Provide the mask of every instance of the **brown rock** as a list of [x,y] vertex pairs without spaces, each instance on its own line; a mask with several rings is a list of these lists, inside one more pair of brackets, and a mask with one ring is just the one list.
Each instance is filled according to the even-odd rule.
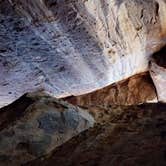
[[57,166],[61,165],[66,166],[82,166],[80,165],[89,166],[119,166],[154,166],[165,166],[166,154],[166,105],[156,104],[150,104],[148,105],[144,105],[137,107],[131,107],[125,108],[121,108],[119,112],[116,111],[117,108],[113,108],[116,116],[112,117],[112,114],[110,110],[110,120],[106,123],[102,125],[99,125],[82,133],[78,136],[72,139],[56,149],[49,155],[42,157],[26,164],[26,166],[39,166],[37,165],[46,166]]
[[154,85],[148,73],[143,73],[132,77],[128,79],[109,86],[91,93],[79,96],[75,96],[66,98],[66,100],[73,104],[86,107],[93,106],[104,106],[108,107],[110,105],[134,105],[147,102],[157,102],[157,98]]

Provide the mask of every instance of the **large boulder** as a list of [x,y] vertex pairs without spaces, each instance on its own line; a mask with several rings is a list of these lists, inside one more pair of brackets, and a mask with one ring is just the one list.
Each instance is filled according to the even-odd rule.
[[93,126],[94,120],[92,116],[88,113],[63,101],[57,100],[53,98],[39,94],[28,94],[23,96],[15,102],[8,106],[0,109],[0,118],[1,116],[0,125],[0,165],[5,166],[9,165],[16,166],[20,165],[38,157],[44,155],[48,153],[58,146],[62,144],[68,140],[82,131],[87,129]]

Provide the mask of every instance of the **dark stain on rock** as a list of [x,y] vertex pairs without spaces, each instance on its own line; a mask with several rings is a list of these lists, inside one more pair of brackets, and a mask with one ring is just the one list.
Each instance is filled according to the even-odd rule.
[[65,125],[63,121],[60,117],[60,113],[59,115],[56,113],[46,113],[42,115],[38,120],[39,124],[39,128],[44,130],[46,133],[51,134],[56,132],[63,133],[64,133],[65,127]]
[[10,156],[4,155],[0,155],[0,161],[4,161],[2,162],[6,161],[9,161],[10,160]]
[[160,134],[161,138],[164,139],[166,138],[166,131],[161,131]]
[[12,130],[8,130],[10,131],[4,131],[3,134],[5,137],[11,137],[16,133]]
[[159,3],[157,2],[155,2],[155,15],[158,16],[159,16]]
[[51,139],[50,136],[46,135],[45,135],[40,139],[42,140],[37,141],[33,141],[29,142],[28,149],[27,149],[29,153],[36,156],[40,156],[46,154],[47,150],[47,149],[51,143]]
[[17,144],[16,149],[19,150],[25,150],[29,149],[29,144],[25,142],[21,142]]

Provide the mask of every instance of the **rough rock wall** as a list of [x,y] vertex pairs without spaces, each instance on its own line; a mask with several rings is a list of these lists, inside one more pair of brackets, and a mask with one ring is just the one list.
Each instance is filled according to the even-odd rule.
[[[146,71],[148,67],[149,56],[161,48],[166,42],[166,13],[165,15],[166,7],[166,0],[129,0],[123,1],[114,0],[110,1],[108,0],[104,1],[100,0],[99,1],[93,0],[65,0],[61,1],[55,0],[41,0],[43,1],[35,0],[36,1],[29,0],[28,2],[24,1],[16,0],[12,0],[16,5],[16,9],[20,10],[20,12],[32,20],[49,20],[50,18],[55,19],[64,19],[60,17],[68,17],[68,20],[73,19],[78,22],[81,21],[80,24],[85,25],[87,30],[91,35],[95,36],[97,41],[101,46],[105,55],[109,57],[109,61],[112,67],[112,71],[116,70],[116,75],[112,78],[112,82],[121,80],[134,74]],[[76,22],[75,27],[79,24]]]
[[[88,23],[89,27],[93,27],[93,30],[91,31],[101,43],[105,55],[109,56],[109,61],[116,72],[116,76],[113,77],[116,81],[116,77],[120,80],[122,76],[124,78],[127,76],[144,71],[149,70],[149,60],[151,56],[161,49],[161,52],[166,49],[161,47],[165,46],[166,40],[166,0],[130,0],[122,1],[114,0],[110,1],[108,0],[104,1],[100,0],[99,1],[91,0],[83,1],[85,0],[81,0],[76,3],[76,8],[78,12],[86,23]],[[153,60],[150,68],[151,72],[150,72],[156,88],[158,96],[158,100],[162,102],[166,102],[166,92],[165,87],[166,83],[165,74],[166,76],[165,66],[157,65],[155,61]],[[158,53],[156,58],[165,63],[165,50],[163,54]]]
[[166,13],[165,15],[166,7],[166,0],[120,0],[107,0],[103,1],[89,0],[86,1],[82,0],[78,0],[75,7],[80,16],[89,26],[91,33],[95,35],[102,45],[103,51],[104,49],[104,54],[108,56],[113,68],[116,72],[118,79],[137,73],[144,71],[148,69],[148,60],[149,56],[165,45],[166,39]]
[[165,166],[166,152],[165,150],[166,146],[166,131],[166,109],[165,105],[153,104],[144,105],[137,107],[121,108],[123,109],[113,108],[107,111],[108,120],[103,125],[99,125],[82,133],[78,136],[73,138],[61,146],[54,150],[51,154],[35,160],[24,165],[27,166],[50,166],[52,165],[57,166],[61,165],[66,166],[81,166],[79,165],[88,166],[96,166],[94,165],[103,166],[115,166],[119,165],[126,166]]
[[141,73],[143,74],[136,75],[126,80],[117,83],[106,87],[102,89],[86,94],[78,96],[74,96],[68,97],[65,100],[75,105],[79,105],[80,106],[89,108],[98,106],[99,107],[104,107],[106,108],[112,105],[132,105],[149,102],[157,102],[158,99],[156,93],[155,88],[149,74],[147,73]]
[[[2,1],[0,5],[0,23],[1,21],[0,36],[1,41],[0,46],[0,78],[0,107],[7,105],[15,100],[27,92],[36,91],[44,91],[56,97],[69,96],[73,94],[80,94],[97,89],[109,83],[107,70],[109,66],[106,60],[103,56],[101,50],[94,41],[85,31],[83,27],[76,24],[72,16],[70,18],[70,23],[66,14],[66,10],[60,10],[64,12],[63,16],[56,21],[50,22],[46,21],[36,25],[31,22],[30,24],[13,10],[14,7],[16,11],[18,11],[15,5],[12,7],[7,1]],[[63,8],[65,3],[62,3]]]
[[17,0],[6,0],[0,2],[1,15],[0,16],[1,27],[0,32],[1,41],[0,60],[0,74],[1,78],[0,83],[0,107],[9,104],[27,92],[36,91],[44,91],[56,97],[61,97],[84,94],[102,88],[111,84],[125,79],[133,75],[150,70],[148,64],[151,55],[160,49],[165,44],[166,6],[166,1],[162,0],[126,0],[122,1],[114,0],[110,1],[94,0],[74,0],[49,0],[29,0],[25,1]]

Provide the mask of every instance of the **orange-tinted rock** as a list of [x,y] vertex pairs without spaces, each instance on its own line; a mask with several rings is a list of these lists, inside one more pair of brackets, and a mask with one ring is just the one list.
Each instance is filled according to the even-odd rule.
[[[65,97],[73,95],[76,96],[92,92],[112,84],[126,79],[132,76],[149,70],[149,61],[152,54],[162,48],[165,43],[166,31],[166,4],[165,0],[110,0],[86,0],[71,0],[57,0],[29,0],[25,1],[21,0],[5,0],[0,2],[0,38],[1,36],[0,50],[0,108],[11,103],[27,92],[43,91],[57,98]],[[113,99],[117,103],[135,103],[138,93],[133,93],[134,99],[128,95]],[[129,86],[133,87],[134,82],[130,82]],[[112,93],[117,92],[116,88]],[[146,95],[139,97],[144,98]],[[122,91],[126,91],[124,87]],[[133,88],[126,88],[127,90]],[[142,100],[137,103],[144,101]]]
[[111,85],[104,88],[91,93],[79,96],[74,96],[66,98],[66,100],[72,103],[77,105],[86,107],[91,106],[107,106],[115,104],[118,105],[133,105],[148,102],[156,102],[157,98],[154,85],[148,73],[142,73],[142,74],[131,77],[128,79],[123,81],[116,84]]

